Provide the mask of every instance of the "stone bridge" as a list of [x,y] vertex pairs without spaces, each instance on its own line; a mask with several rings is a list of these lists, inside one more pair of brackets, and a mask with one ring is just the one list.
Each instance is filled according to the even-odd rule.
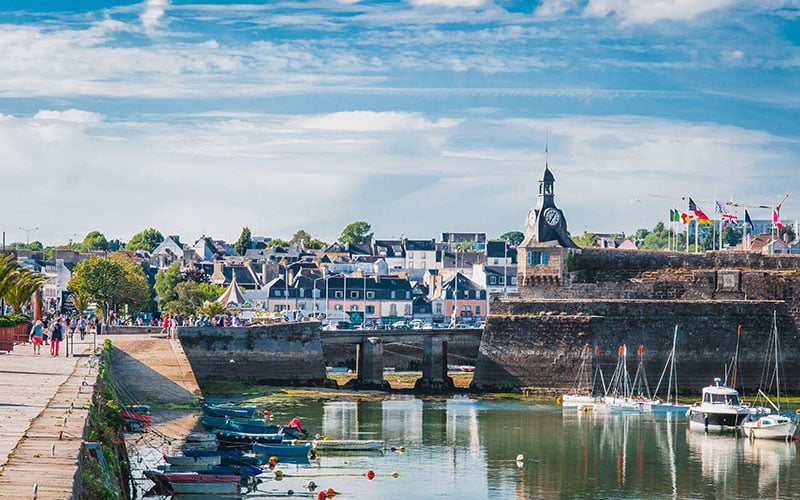
[[[396,344],[419,346],[421,361],[422,375],[415,385],[417,390],[434,392],[452,389],[454,384],[447,374],[448,347],[456,346],[460,353],[467,352],[470,359],[477,359],[482,333],[480,329],[388,330],[321,331],[317,322],[302,322],[248,327],[179,327],[178,337],[198,382],[226,380],[274,385],[301,385],[320,386],[328,384],[324,348],[352,349],[355,361],[356,379],[352,385],[358,389],[389,389],[389,383],[383,379],[385,345]],[[115,327],[113,333],[123,333],[122,329],[139,330],[135,327]]]

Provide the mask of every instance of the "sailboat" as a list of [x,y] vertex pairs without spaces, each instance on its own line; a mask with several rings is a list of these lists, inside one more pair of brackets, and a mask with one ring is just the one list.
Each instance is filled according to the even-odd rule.
[[[756,401],[762,398],[778,413],[771,413],[748,419],[742,424],[745,434],[752,439],[779,439],[788,440],[793,438],[797,427],[793,419],[780,413],[780,364],[780,355],[777,325],[777,315],[774,310],[773,316],[772,330],[770,336],[764,370],[762,377],[762,388],[759,389]],[[763,389],[770,390],[774,382],[776,402],[773,402]]]
[[[655,412],[671,412],[684,413],[690,408],[688,404],[678,402],[676,351],[678,332],[678,325],[676,325],[674,330],[672,350],[668,357],[655,391],[655,396],[653,402],[645,406],[645,410],[649,410]],[[662,401],[658,398],[659,390],[666,374],[669,373],[667,381],[666,400]]]
[[[603,398],[603,402],[606,409],[614,411],[633,411],[638,412],[642,411],[646,399],[640,394],[634,396],[627,366],[627,347],[623,344],[618,351],[618,362],[609,384],[608,390]],[[643,353],[643,348],[641,345],[639,349],[640,359],[640,369],[641,367],[641,356]]]
[[[592,389],[594,384],[589,385],[589,370],[586,363],[589,359],[589,344],[586,344],[581,354],[581,363],[579,369],[572,387],[568,392],[561,395],[561,405],[565,408],[577,408],[590,407],[597,403],[599,398],[592,395]],[[595,346],[595,355],[598,355],[598,348]],[[602,372],[598,372],[602,380]]]

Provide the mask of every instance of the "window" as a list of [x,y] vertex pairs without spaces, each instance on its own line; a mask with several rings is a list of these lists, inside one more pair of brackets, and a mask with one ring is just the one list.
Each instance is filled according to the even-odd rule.
[[359,298],[359,292],[357,291],[353,291],[351,290],[350,298],[352,299],[356,299]]
[[502,285],[506,284],[505,283],[504,277],[498,277],[498,284]]
[[391,292],[391,298],[394,299],[396,298],[396,292],[397,291],[393,290]]
[[437,303],[435,309],[437,315],[441,315],[442,313],[442,305],[441,303]]
[[533,251],[529,250],[527,253],[527,265],[547,265],[547,253],[544,251]]
[[389,313],[390,316],[397,316],[397,305],[395,304],[390,304]]
[[353,311],[358,311],[359,309],[358,310],[358,305],[351,305],[351,306],[350,310]]
[[335,298],[339,299],[343,298],[343,292],[341,291],[335,291],[334,296]]
[[407,316],[411,316],[412,312],[412,307],[410,304],[406,304],[404,307],[404,315]]
[[374,314],[375,312],[375,306],[371,305],[367,305],[366,308],[366,313],[369,314]]
[[495,276],[490,276],[489,278],[489,282],[492,286],[493,285],[497,283],[497,280]]
[[334,310],[338,311],[342,311],[343,309],[342,305],[341,304],[337,304],[334,306]]
[[511,284],[511,285],[516,286],[517,284],[517,278],[516,276],[512,276],[510,280]]
[[373,291],[367,291],[366,297],[369,299],[374,299],[375,295],[375,292]]
[[481,314],[481,309],[480,305],[476,305],[475,308],[475,314],[478,316],[482,315]]

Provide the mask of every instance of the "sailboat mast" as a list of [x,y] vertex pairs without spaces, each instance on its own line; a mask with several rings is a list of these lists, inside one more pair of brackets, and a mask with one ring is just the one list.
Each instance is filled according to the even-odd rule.
[[774,338],[775,366],[775,374],[776,386],[777,402],[778,410],[780,413],[781,402],[780,397],[781,391],[780,393],[779,359],[778,337],[777,324],[777,318],[776,311],[773,311],[773,329],[772,334]]
[[[674,333],[673,340],[672,352],[670,358],[670,372],[668,380],[668,386],[667,403],[670,404],[670,396],[672,388],[672,382],[673,374],[675,374],[675,363],[676,343],[678,331],[678,325],[676,324]],[[677,402],[677,378],[675,381],[675,398],[674,402]]]

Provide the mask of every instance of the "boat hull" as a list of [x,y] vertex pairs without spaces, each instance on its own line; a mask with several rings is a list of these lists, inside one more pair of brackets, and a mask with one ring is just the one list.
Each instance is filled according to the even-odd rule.
[[317,451],[370,451],[383,450],[385,443],[383,440],[363,440],[341,439],[324,439],[322,440],[316,440],[312,441],[312,447]]
[[164,459],[168,464],[178,466],[188,466],[207,467],[221,464],[221,458],[219,455],[213,456],[194,456],[178,455],[176,456],[165,456]]
[[241,493],[241,487],[237,479],[236,483],[221,482],[205,483],[176,483],[170,482],[170,487],[175,494],[194,494],[213,495],[236,494]]
[[235,418],[251,418],[255,415],[256,407],[254,406],[237,406],[215,405],[204,405],[202,408],[203,413],[208,416]]
[[251,446],[255,443],[264,444],[279,444],[283,442],[284,434],[268,434],[246,433],[231,431],[216,431],[217,439],[220,449],[239,448],[247,448]]
[[253,443],[253,452],[258,456],[275,456],[279,457],[286,456],[307,456],[311,449],[312,444],[308,442],[304,443],[294,444],[265,444]]
[[561,402],[562,408],[581,408],[585,406],[590,406],[595,404],[599,402],[600,398],[595,397],[587,395],[567,394],[563,394],[561,397]]
[[707,409],[692,406],[687,412],[691,429],[705,431],[733,431],[738,430],[749,414],[749,410],[745,408],[715,409]]
[[743,430],[746,436],[752,439],[760,439],[791,440],[795,433],[797,428],[795,423],[790,418],[782,416],[764,416],[754,420],[749,420],[743,423]]

